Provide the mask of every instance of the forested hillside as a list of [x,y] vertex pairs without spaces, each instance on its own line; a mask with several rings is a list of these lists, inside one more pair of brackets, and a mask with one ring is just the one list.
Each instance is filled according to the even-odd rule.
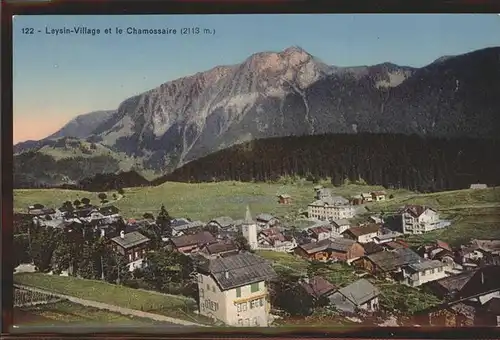
[[354,180],[363,179],[369,184],[423,191],[449,190],[469,187],[470,184],[479,182],[494,185],[500,184],[500,163],[499,142],[492,140],[423,138],[415,135],[381,134],[343,134],[339,135],[325,134],[326,135],[261,139],[235,146],[212,154],[187,164],[170,174],[153,181],[153,185],[168,181],[199,182],[228,180],[251,181],[274,181],[283,176],[290,175],[313,178],[332,178],[332,183],[339,186],[345,179]]

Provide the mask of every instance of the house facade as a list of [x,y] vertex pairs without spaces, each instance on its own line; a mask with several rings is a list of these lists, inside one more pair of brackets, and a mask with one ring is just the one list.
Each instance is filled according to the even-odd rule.
[[416,205],[411,205],[404,208],[401,214],[401,218],[402,230],[404,234],[421,234],[441,228],[441,222],[439,218],[439,215],[436,210],[428,207]]
[[150,239],[136,231],[126,234],[122,231],[119,236],[115,237],[111,239],[111,246],[113,250],[119,254],[123,255],[128,261],[129,270],[132,271],[137,268],[142,267],[142,263],[148,249]]
[[379,309],[379,298],[380,290],[367,280],[362,279],[336,291],[329,296],[330,304],[334,306],[338,310],[345,313],[353,314],[359,311],[374,312]]
[[190,234],[177,237],[171,238],[169,242],[169,247],[173,250],[185,254],[193,253],[199,251],[203,247],[207,245],[213,244],[219,242],[211,233],[207,231],[203,231],[195,234]]
[[381,230],[381,226],[376,224],[370,224],[366,226],[353,227],[346,230],[342,235],[347,238],[354,240],[360,243],[368,243],[374,241],[374,239],[382,234]]
[[375,192],[371,192],[371,194],[373,201],[377,202],[380,201],[385,201],[386,199],[386,192],[382,191],[373,191]]
[[330,239],[325,239],[327,240],[323,240],[316,242],[308,243],[297,246],[294,250],[295,254],[296,254],[308,260],[315,261],[328,261],[330,258],[330,248],[329,250],[330,243]]
[[278,203],[281,204],[291,204],[291,202],[292,200],[290,195],[286,194],[280,194],[282,195],[278,195]]
[[270,265],[263,259],[249,253],[242,253],[224,258],[212,259],[199,263],[197,267],[198,273],[199,307],[200,314],[222,322],[227,325],[238,327],[267,327],[269,323],[269,315],[270,307],[266,282],[277,275]]
[[328,197],[330,198],[321,199],[314,202],[308,205],[308,216],[315,219],[322,220],[328,220],[349,219],[355,217],[355,211],[354,207],[349,204],[349,201],[341,197]]
[[417,287],[428,282],[435,281],[443,278],[448,276],[446,269],[446,265],[440,261],[436,260],[425,260],[419,263],[411,264],[402,268],[403,278],[401,283],[413,287]]
[[365,255],[365,250],[361,244],[353,240],[342,238],[334,238],[330,240],[329,250],[330,252],[330,259],[341,262],[350,262],[359,258]]
[[278,218],[271,215],[269,214],[263,213],[258,215],[257,215],[255,219],[257,223],[257,225],[261,228],[269,228],[273,227],[278,226],[280,221]]

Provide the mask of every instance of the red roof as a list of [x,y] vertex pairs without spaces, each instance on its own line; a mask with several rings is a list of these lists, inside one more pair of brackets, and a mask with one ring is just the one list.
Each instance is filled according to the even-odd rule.
[[308,294],[314,296],[315,298],[319,298],[323,295],[336,289],[334,285],[322,277],[320,276],[315,276],[311,278],[310,277],[309,282],[305,282],[301,283],[302,287],[305,289]]
[[330,226],[320,226],[316,227],[310,228],[310,231],[315,234],[318,235],[322,233],[330,233],[332,229]]
[[447,250],[451,252],[452,250],[453,249],[449,246],[450,245],[442,241],[438,240],[436,240],[436,246],[443,249]]

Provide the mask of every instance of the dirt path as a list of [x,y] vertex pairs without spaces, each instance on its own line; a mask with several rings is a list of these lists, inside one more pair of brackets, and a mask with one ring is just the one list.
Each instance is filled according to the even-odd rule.
[[173,325],[178,325],[200,327],[208,327],[205,325],[199,324],[192,322],[151,313],[108,304],[74,297],[43,290],[41,289],[20,285],[14,285],[17,287],[35,292],[43,293],[52,295],[69,301],[75,303],[85,306],[90,307],[106,310],[124,315],[129,315],[138,317],[151,319],[156,321],[160,321],[172,324]]

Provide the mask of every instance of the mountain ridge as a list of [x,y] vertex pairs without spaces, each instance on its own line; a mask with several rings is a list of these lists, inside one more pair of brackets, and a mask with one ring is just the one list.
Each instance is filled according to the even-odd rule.
[[401,133],[435,137],[481,137],[498,138],[496,132],[500,126],[500,119],[494,111],[500,104],[497,94],[500,90],[500,48],[492,47],[456,56],[440,58],[421,68],[401,66],[388,62],[370,66],[340,67],[327,65],[298,46],[293,46],[279,52],[261,52],[253,54],[239,64],[217,66],[205,71],[164,83],[153,89],[126,99],[85,138],[90,141],[101,144],[117,153],[142,162],[142,167],[160,174],[169,172],[188,162],[233,145],[259,138],[310,135],[329,133]]

